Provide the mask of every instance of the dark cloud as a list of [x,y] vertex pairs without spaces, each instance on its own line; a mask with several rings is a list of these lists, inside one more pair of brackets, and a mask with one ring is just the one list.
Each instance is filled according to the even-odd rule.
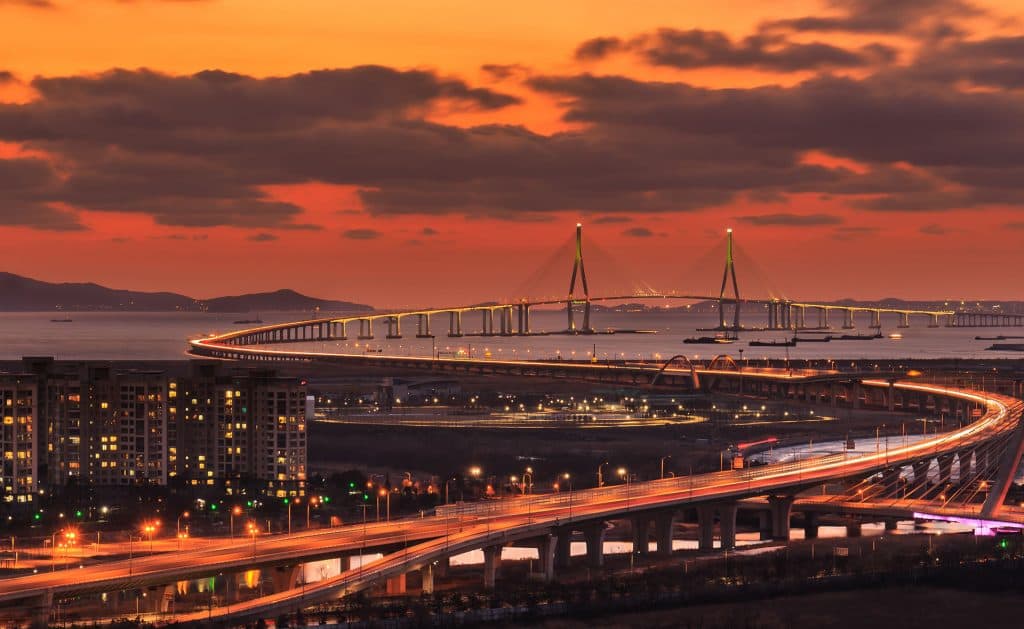
[[527,66],[519,64],[484,64],[479,68],[485,73],[497,80],[503,80],[518,76],[525,76],[529,74],[530,70]]
[[664,28],[651,33],[638,36],[624,42],[615,38],[601,38],[585,42],[576,51],[577,58],[595,60],[619,51],[632,51],[652,65],[687,69],[709,67],[755,68],[764,70],[784,72],[830,68],[848,68],[865,67],[892,62],[897,55],[893,48],[878,43],[851,50],[820,42],[801,43],[789,41],[784,35],[761,33],[735,41],[723,32],[698,29],[680,30]]
[[[464,107],[493,110],[516,102],[516,98],[423,71],[399,71],[375,65],[259,79],[215,70],[188,76],[171,76],[147,70],[114,70],[100,75],[34,79],[31,83],[39,98],[25,104],[0,104],[0,141],[18,142],[54,155],[67,172],[64,178],[18,178],[14,191],[0,190],[2,201],[18,193],[18,217],[0,213],[0,224],[35,224],[42,228],[69,229],[76,224],[71,214],[48,209],[59,202],[80,209],[148,214],[159,224],[189,226],[235,225],[243,227],[319,229],[298,221],[302,207],[268,198],[261,186],[316,180],[374,182],[333,162],[334,151],[371,149],[371,162],[360,167],[388,176],[386,142],[415,141],[415,117],[434,104],[453,101]],[[0,161],[0,169],[17,167],[16,162]],[[349,151],[352,163],[360,159]]]
[[420,233],[424,236],[434,236],[440,233],[435,229],[428,226],[422,229]]
[[595,224],[606,224],[627,223],[632,221],[632,218],[627,216],[602,216],[591,220]]
[[49,0],[0,0],[0,8],[6,5],[13,6],[23,6],[42,9],[51,9],[56,8],[56,4]]
[[933,223],[921,226],[918,231],[922,234],[939,236],[948,234],[953,231],[948,228],[938,224]]
[[871,226],[840,226],[835,229],[833,236],[836,240],[842,240],[844,241],[872,235],[881,232],[880,228]]
[[837,14],[823,16],[817,15],[769,22],[764,25],[765,29],[788,29],[805,32],[845,32],[878,34],[911,33],[933,36],[951,35],[959,32],[954,21],[964,18],[984,14],[983,10],[972,3],[961,0],[828,0],[827,5]]
[[773,213],[775,214],[751,215],[738,217],[738,221],[757,226],[828,226],[841,224],[844,220],[837,215],[819,213],[811,214]]
[[577,60],[586,61],[597,60],[601,59],[614,52],[622,50],[625,46],[625,42],[617,37],[598,37],[586,41],[579,45],[576,50],[574,55]]
[[267,242],[274,241],[278,240],[278,236],[267,232],[260,232],[247,237],[247,240],[254,242]]
[[351,229],[347,230],[342,233],[343,237],[355,240],[369,240],[376,239],[382,236],[381,232],[373,229],[365,228],[359,228],[355,229]]
[[650,229],[643,227],[638,226],[627,229],[622,232],[622,235],[630,237],[643,238],[648,238],[654,236],[654,234]]
[[13,73],[9,71],[0,71],[0,85],[17,82],[17,80]]
[[917,80],[925,80],[947,85],[962,81],[978,87],[1008,89],[1024,89],[1024,36],[998,37],[966,41],[958,40],[931,47],[922,52],[910,67],[894,71],[894,78],[908,76]]

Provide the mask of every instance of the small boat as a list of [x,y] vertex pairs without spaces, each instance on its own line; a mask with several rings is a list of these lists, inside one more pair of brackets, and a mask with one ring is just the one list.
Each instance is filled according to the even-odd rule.
[[793,340],[798,343],[817,342],[829,342],[833,339],[830,335],[829,336],[815,337],[794,337]]
[[757,340],[751,341],[747,345],[754,347],[795,347],[797,343],[795,337],[792,339],[766,341]]
[[883,336],[880,332],[875,334],[845,334],[838,337],[832,337],[838,340],[870,340],[883,338]]
[[893,340],[900,340],[903,338],[903,334],[898,332],[894,332],[889,334],[888,337]]
[[257,312],[256,318],[252,319],[243,319],[234,321],[234,324],[262,324],[263,321]]
[[690,344],[726,344],[734,342],[734,339],[730,339],[725,337],[713,337],[703,336],[701,337],[692,337],[683,339],[683,343]]
[[69,323],[73,322],[73,319],[69,318],[65,318],[61,319],[51,319],[50,321],[54,323]]

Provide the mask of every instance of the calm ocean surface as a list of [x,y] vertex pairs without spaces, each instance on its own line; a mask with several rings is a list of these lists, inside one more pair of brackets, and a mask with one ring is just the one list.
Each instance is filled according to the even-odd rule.
[[[895,318],[883,318],[883,333],[900,332],[904,338],[800,344],[791,348],[748,347],[748,340],[785,339],[786,333],[744,332],[739,342],[727,345],[687,345],[682,342],[685,337],[710,334],[696,332],[696,328],[714,325],[717,320],[714,314],[670,313],[596,313],[592,322],[596,329],[617,328],[652,330],[655,334],[635,334],[564,336],[447,338],[448,316],[434,316],[432,324],[437,351],[471,351],[475,357],[489,351],[494,358],[586,358],[596,347],[597,357],[634,359],[679,354],[702,357],[722,353],[737,355],[741,348],[747,358],[785,358],[815,358],[832,359],[881,358],[1024,358],[1022,353],[985,351],[992,341],[975,340],[974,336],[1024,335],[1024,328],[926,328],[923,319],[915,319],[913,328],[897,329]],[[232,321],[254,317],[250,314],[85,312],[81,313],[36,313],[0,313],[0,359],[16,359],[29,355],[51,355],[59,359],[163,360],[184,358],[188,338],[245,327]],[[387,341],[384,322],[376,324],[376,340],[306,344],[306,348],[335,352],[364,352],[367,346],[392,354],[430,356],[432,349],[431,339],[416,339],[416,318],[403,319],[404,339]],[[531,312],[533,331],[565,329],[566,323],[564,312]],[[265,323],[297,320],[307,316],[302,313],[260,313]],[[480,315],[466,315],[463,320],[464,333],[480,329]],[[745,315],[745,325],[764,325],[763,316]],[[870,332],[865,319],[855,332],[865,334]],[[72,318],[72,323],[53,323],[51,318]],[[353,337],[358,329],[354,324],[349,331]]]

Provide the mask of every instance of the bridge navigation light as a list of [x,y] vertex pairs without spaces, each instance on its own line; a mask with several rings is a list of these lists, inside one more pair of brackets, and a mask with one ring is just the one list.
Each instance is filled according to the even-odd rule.
[[727,228],[727,233],[731,234],[733,231],[733,229],[731,228]]

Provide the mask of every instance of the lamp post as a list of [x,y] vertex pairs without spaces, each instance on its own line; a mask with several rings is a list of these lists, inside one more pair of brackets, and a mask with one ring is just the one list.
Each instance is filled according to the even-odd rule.
[[242,514],[242,510],[240,506],[236,505],[231,509],[230,515],[230,537],[234,538],[234,517]]
[[626,485],[627,493],[626,510],[628,511],[630,508],[630,476],[627,469],[623,467],[619,467],[617,471],[619,477],[625,481]]
[[153,537],[158,527],[157,524],[159,523],[155,522],[149,522],[145,524],[143,530],[146,535],[148,535],[150,543],[150,548],[151,554],[153,551]]
[[602,470],[603,466],[607,465],[609,461],[605,461],[598,465],[597,472],[597,484],[598,488],[604,487],[604,483]]
[[186,519],[186,520],[190,518],[190,511],[185,511],[178,516],[176,523],[176,535],[181,539],[181,522],[182,518]]
[[533,470],[532,467],[527,467],[524,472],[523,477],[523,485],[524,493],[532,493]]
[[573,487],[572,477],[569,473],[564,473],[562,477],[569,485],[569,519],[571,522],[572,516]]
[[319,505],[320,499],[316,496],[310,496],[307,498],[306,521],[306,530],[310,529],[311,525],[311,516],[310,512],[311,506],[315,505]]
[[252,559],[255,560],[256,552],[256,537],[258,533],[258,528],[255,523],[250,521],[248,524],[248,532],[252,539]]
[[672,455],[665,455],[660,458],[660,478],[663,479],[665,478],[665,463],[666,459],[672,458]]

